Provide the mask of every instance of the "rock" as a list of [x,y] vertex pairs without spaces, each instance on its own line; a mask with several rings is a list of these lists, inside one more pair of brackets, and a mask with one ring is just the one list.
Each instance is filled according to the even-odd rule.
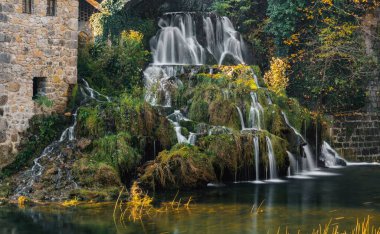
[[1,106],[5,105],[8,101],[8,96],[4,95],[0,96],[0,106]]
[[0,143],[2,143],[6,142],[7,138],[6,131],[2,130],[4,131],[0,131]]
[[86,149],[92,142],[90,139],[85,138],[81,138],[77,143],[77,146],[82,150]]
[[9,82],[11,79],[9,74],[5,73],[0,73],[0,84],[4,84]]
[[19,91],[21,86],[20,85],[19,83],[14,82],[10,82],[9,84],[8,82],[7,89],[8,91],[13,92],[17,92]]
[[6,53],[0,53],[0,63],[10,63],[11,61],[11,55]]
[[7,120],[3,118],[1,118],[0,121],[0,131],[4,131],[7,130],[8,126]]
[[67,112],[63,114],[67,117],[71,117],[72,115],[72,113],[71,112]]

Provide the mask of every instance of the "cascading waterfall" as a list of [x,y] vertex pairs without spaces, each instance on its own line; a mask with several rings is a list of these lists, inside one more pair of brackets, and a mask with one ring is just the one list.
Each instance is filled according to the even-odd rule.
[[151,104],[151,105],[156,106],[161,105],[165,107],[171,107],[171,101],[170,88],[176,85],[170,80],[170,75],[169,77],[163,68],[159,67],[152,66],[147,68],[144,72],[144,80],[146,91],[145,96],[145,100]]
[[287,151],[288,157],[289,157],[290,165],[291,172],[293,172],[293,174],[297,174],[299,173],[299,169],[298,162],[296,158],[291,152]]
[[168,116],[167,117],[169,121],[173,124],[175,132],[177,137],[178,143],[185,143],[193,145],[195,145],[196,141],[196,135],[197,134],[189,132],[189,137],[187,138],[184,136],[183,135],[181,131],[180,121],[190,121],[190,120],[183,116],[183,115],[179,110],[175,110],[174,113],[173,113]]
[[[303,147],[305,155],[306,155],[307,163],[307,169],[311,171],[316,169],[313,153],[311,148],[309,144],[305,138],[299,133],[297,129],[292,126],[289,121],[285,112],[282,112],[282,114],[286,123],[288,127],[292,129],[293,131],[305,144]],[[305,167],[302,168],[305,169]]]
[[245,129],[245,124],[243,114],[241,110],[238,106],[236,106],[239,116],[241,124],[241,130],[245,130],[246,128]]
[[[60,136],[59,140],[55,141],[46,147],[43,151],[40,156],[33,160],[33,167],[22,174],[26,177],[21,184],[16,188],[14,198],[22,195],[26,196],[31,193],[34,184],[38,181],[42,174],[45,169],[41,162],[42,160],[46,159],[63,162],[62,158],[64,156],[60,150],[65,143],[69,148],[71,143],[75,140],[75,130],[77,123],[77,113],[78,109],[76,109],[73,115],[73,121],[72,125],[65,129]],[[84,104],[88,100],[93,100],[101,102],[103,100],[111,101],[109,97],[101,94],[90,87],[88,83],[83,78],[82,80],[83,86],[80,87],[81,94],[84,96],[84,101],[80,104]],[[67,181],[70,181],[72,189],[78,188],[77,183],[73,179],[70,172],[67,172]],[[57,182],[58,186],[61,180],[62,174],[62,170],[60,167],[58,170],[58,178]],[[55,152],[58,156],[53,159]]]
[[[197,22],[198,16],[192,13],[179,13],[167,13],[160,19],[158,25],[160,29],[156,36],[151,39],[150,43],[153,54],[153,61],[155,65],[202,65],[209,61],[206,51],[212,56],[215,62],[220,65],[223,64],[227,56],[233,58],[235,63],[245,64],[245,57],[244,53],[247,49],[244,41],[239,33],[235,29],[231,21],[226,17],[220,17],[214,14],[202,15],[202,22]],[[198,32],[196,26],[201,24],[203,22],[203,29],[198,27]],[[200,43],[204,41],[207,42],[203,45]]]
[[256,135],[253,140],[254,148],[255,164],[255,171],[256,175],[255,182],[260,181],[259,165],[260,161],[259,157],[260,157],[259,140],[259,139]]
[[239,116],[241,124],[241,130],[261,130],[263,121],[264,111],[263,107],[261,105],[258,100],[257,94],[253,92],[250,93],[252,99],[251,106],[249,112],[248,124],[249,126],[247,127],[244,120],[244,116],[242,111],[241,111],[240,107],[236,106]]
[[270,177],[269,175],[269,180],[274,180],[278,178],[277,170],[276,161],[273,149],[272,143],[269,137],[267,135],[266,139],[268,155],[269,169]]
[[263,123],[262,117],[264,116],[264,112],[263,108],[259,102],[258,99],[257,94],[253,92],[250,93],[252,101],[250,109],[249,121],[251,125],[251,128],[254,129],[260,130],[262,127],[262,121]]
[[323,161],[324,162],[326,167],[330,167],[343,166],[347,165],[347,161],[341,157],[340,156],[328,143],[324,141],[322,145],[321,154],[321,161]]

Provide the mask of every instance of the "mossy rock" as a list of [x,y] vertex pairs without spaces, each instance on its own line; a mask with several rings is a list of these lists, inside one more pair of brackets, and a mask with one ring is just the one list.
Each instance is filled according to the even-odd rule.
[[143,173],[140,177],[139,180],[143,186],[155,189],[185,189],[205,187],[207,183],[217,181],[213,170],[211,157],[201,152],[197,147],[183,144],[180,144],[175,146],[169,151],[160,152],[158,156],[155,160],[144,165]]

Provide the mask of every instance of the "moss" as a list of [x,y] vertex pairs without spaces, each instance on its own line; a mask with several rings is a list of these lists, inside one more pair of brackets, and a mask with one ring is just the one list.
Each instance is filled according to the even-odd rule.
[[189,117],[191,119],[198,122],[203,122],[207,123],[209,120],[208,110],[209,106],[207,102],[202,100],[198,101],[193,101],[192,105],[190,106]]
[[83,107],[79,108],[77,120],[78,120],[77,127],[77,133],[81,136],[89,136],[93,138],[99,137],[104,135],[106,130],[105,129],[105,125],[103,117],[101,115],[100,106],[97,106],[93,107]]
[[211,162],[212,158],[207,155],[200,152],[198,148],[193,146],[180,144],[175,146],[169,151],[166,150],[160,153],[156,159],[152,162],[147,163],[144,167],[144,173],[140,176],[139,181],[145,186],[155,189],[193,188],[204,187],[210,182],[215,181],[215,176]]
[[109,135],[94,141],[94,145],[92,153],[93,155],[92,159],[98,162],[102,162],[112,167],[118,171],[120,175],[124,175],[129,174],[133,171],[140,162],[141,156],[136,149],[131,146],[131,136],[126,132],[120,132],[115,135]]
[[95,201],[99,202],[104,201],[113,201],[117,199],[120,189],[120,187],[111,187],[113,188],[101,189],[98,188],[94,189],[77,189],[70,192],[70,198],[74,198],[85,201]]
[[86,156],[76,161],[73,166],[73,175],[80,186],[86,188],[103,188],[119,186],[121,185],[121,182],[118,173],[115,168],[105,163],[92,160],[92,156],[87,155]]

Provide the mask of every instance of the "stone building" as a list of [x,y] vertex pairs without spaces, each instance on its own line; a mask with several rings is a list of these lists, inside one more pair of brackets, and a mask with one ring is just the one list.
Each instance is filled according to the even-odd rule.
[[20,141],[20,134],[27,129],[30,118],[43,111],[36,101],[42,98],[53,100],[53,105],[48,112],[64,112],[70,86],[77,82],[77,58],[78,36],[78,18],[79,4],[78,0],[1,0],[0,5],[0,168],[12,161],[17,146]]

